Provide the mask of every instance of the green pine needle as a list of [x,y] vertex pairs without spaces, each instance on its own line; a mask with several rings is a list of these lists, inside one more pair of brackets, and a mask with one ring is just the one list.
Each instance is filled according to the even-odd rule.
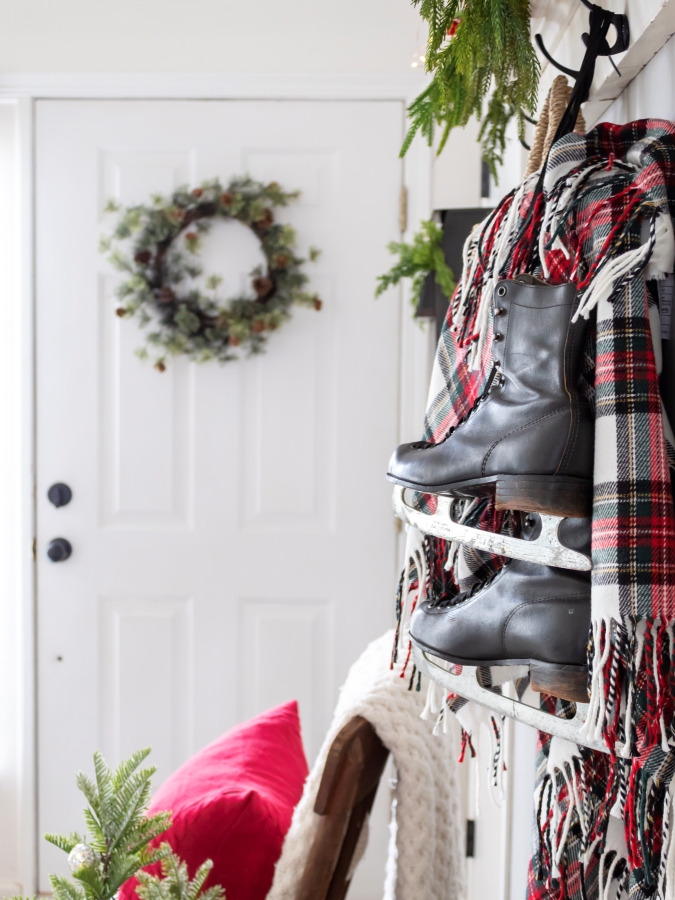
[[430,26],[425,66],[434,76],[433,80],[408,108],[411,124],[401,150],[403,157],[418,131],[432,146],[436,127],[443,128],[438,150],[440,154],[451,128],[465,126],[473,115],[480,119],[483,156],[496,180],[498,166],[503,160],[506,126],[513,116],[517,117],[519,138],[524,136],[525,114],[534,115],[536,107],[540,65],[530,38],[530,0],[412,0]]
[[189,879],[186,863],[182,861],[166,846],[170,852],[161,860],[162,878],[145,872],[138,873],[138,884],[136,891],[140,900],[224,900],[225,894],[223,888],[219,885],[214,886],[202,892],[203,886],[213,866],[212,860],[206,860],[197,870],[193,880]]
[[398,262],[386,273],[377,278],[376,296],[380,295],[390,287],[397,285],[404,277],[412,280],[411,302],[417,310],[424,281],[430,272],[435,272],[435,281],[446,296],[451,297],[456,285],[452,271],[447,265],[442,248],[443,230],[431,220],[422,220],[420,230],[414,236],[411,244],[395,242],[388,243],[388,251],[399,256]]
[[161,813],[148,817],[146,813],[150,800],[151,780],[156,768],[139,768],[150,752],[146,749],[135,753],[114,771],[109,769],[100,753],[94,753],[94,779],[79,772],[75,782],[89,804],[83,813],[91,838],[74,833],[68,836],[46,834],[45,839],[69,854],[77,844],[88,844],[96,854],[96,862],[73,872],[73,881],[61,876],[50,875],[55,900],[112,900],[122,884],[144,867],[165,858],[171,849],[165,844],[158,848],[151,847],[150,843],[171,826],[170,813]]

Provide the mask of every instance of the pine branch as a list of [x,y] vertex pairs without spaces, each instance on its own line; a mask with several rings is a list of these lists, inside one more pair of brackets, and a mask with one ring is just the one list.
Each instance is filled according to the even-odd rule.
[[434,74],[433,80],[408,108],[410,126],[401,150],[403,157],[418,131],[432,146],[436,127],[442,127],[439,154],[452,128],[465,126],[473,115],[481,121],[482,153],[494,176],[503,158],[506,126],[514,115],[517,119],[520,138],[524,135],[524,114],[533,115],[536,109],[539,74],[539,62],[530,38],[530,0],[412,0],[429,26],[426,60],[426,69]]
[[78,834],[68,836],[46,835],[46,839],[69,854],[69,862],[76,884],[60,876],[51,876],[55,900],[112,900],[120,887],[143,867],[164,859],[171,849],[165,844],[158,848],[150,846],[150,842],[170,827],[171,821],[169,812],[148,817],[146,813],[150,798],[151,779],[156,769],[139,767],[150,751],[144,750],[134,754],[120,765],[115,772],[109,769],[100,753],[94,755],[94,780],[79,772],[76,783],[89,803],[83,814],[92,837],[90,841]]
[[436,282],[446,296],[451,297],[455,287],[454,275],[447,265],[442,248],[443,230],[431,220],[421,222],[420,231],[414,235],[412,244],[392,242],[388,245],[389,251],[399,257],[398,262],[386,273],[377,278],[376,296],[380,296],[388,288],[397,285],[403,278],[412,279],[411,303],[417,310],[424,281],[429,272],[434,272]]
[[67,853],[70,853],[77,844],[84,842],[84,838],[77,833],[74,832],[67,836],[48,834],[44,835],[45,839]]
[[80,889],[71,883],[68,879],[61,876],[49,875],[50,879],[54,900],[85,900],[85,893]]
[[220,885],[214,886],[203,892],[202,889],[213,867],[212,860],[206,860],[198,869],[193,880],[189,879],[186,863],[182,861],[165,845],[170,851],[161,863],[162,878],[145,872],[138,873],[138,884],[136,891],[140,900],[224,900],[225,896],[224,890]]

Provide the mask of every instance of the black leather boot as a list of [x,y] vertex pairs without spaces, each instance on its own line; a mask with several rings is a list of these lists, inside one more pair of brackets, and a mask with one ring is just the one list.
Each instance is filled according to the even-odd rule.
[[442,443],[417,442],[401,445],[391,457],[387,478],[397,484],[425,493],[476,496],[494,494],[497,509],[514,509],[564,516],[586,516],[590,509],[593,463],[594,422],[587,402],[577,390],[586,325],[583,319],[571,325],[577,290],[572,283],[553,287],[529,276],[518,276],[526,280],[501,281],[496,288],[493,327],[494,374],[489,389],[466,418],[449,433]]
[[[414,611],[411,621],[411,638],[421,649],[455,664],[478,666],[507,665],[530,665],[530,682],[533,689],[578,702],[587,702],[587,646],[590,625],[591,603],[590,573],[567,570],[521,561],[509,561],[496,576],[486,584],[474,586],[471,591],[445,599],[426,601]],[[590,519],[569,519],[561,523],[560,538],[565,545],[585,553],[590,553]],[[539,516],[532,515],[523,529],[523,537],[534,537],[540,524]]]

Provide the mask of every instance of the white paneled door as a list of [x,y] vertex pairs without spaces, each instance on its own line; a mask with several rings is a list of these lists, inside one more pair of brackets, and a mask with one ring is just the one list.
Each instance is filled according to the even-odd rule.
[[[397,237],[403,107],[399,102],[205,101],[42,101],[36,103],[37,468],[39,832],[80,829],[82,802],[73,785],[76,769],[91,769],[91,754],[99,747],[111,763],[148,744],[162,780],[195,751],[235,724],[285,700],[299,699],[307,755],[315,755],[330,720],[339,684],[363,647],[391,624],[395,577],[394,529],[384,468],[397,436],[398,310],[394,298],[373,299],[375,277],[391,264],[385,245]],[[315,244],[323,254],[308,270],[325,303],[322,311],[297,309],[290,324],[272,335],[266,355],[220,366],[174,359],[162,375],[133,355],[143,339],[135,323],[114,315],[116,274],[98,253],[99,235],[111,226],[102,212],[110,196],[128,205],[178,186],[245,173],[303,191],[300,201],[281,215],[297,229],[301,252]],[[252,235],[236,222],[215,225],[202,254],[206,273],[224,274],[223,297],[244,287],[260,252]],[[63,868],[62,854],[40,841],[41,891],[49,890],[46,873]],[[65,562],[51,563],[44,551],[56,536],[70,540],[74,552]],[[72,502],[57,509],[47,499],[48,488],[59,481],[72,488]]]

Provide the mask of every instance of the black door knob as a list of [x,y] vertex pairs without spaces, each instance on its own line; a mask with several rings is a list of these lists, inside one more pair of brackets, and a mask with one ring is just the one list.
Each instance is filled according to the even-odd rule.
[[57,508],[68,504],[72,498],[72,492],[69,486],[64,483],[54,483],[48,490],[47,495],[50,502]]
[[67,560],[72,555],[72,547],[70,543],[66,538],[58,537],[51,540],[47,546],[46,553],[47,557],[53,562],[59,562]]

